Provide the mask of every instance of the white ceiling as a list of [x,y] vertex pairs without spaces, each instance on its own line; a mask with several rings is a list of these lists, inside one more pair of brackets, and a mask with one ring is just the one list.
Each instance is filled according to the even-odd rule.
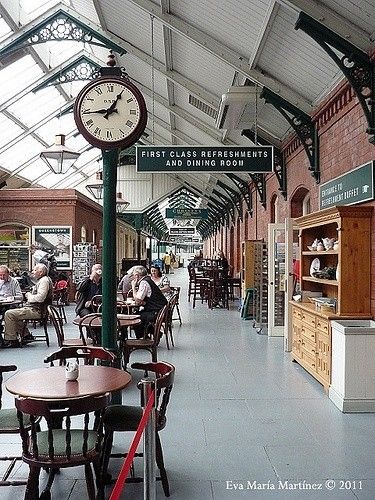
[[[190,95],[217,111],[222,95],[233,85],[243,85],[246,78],[277,93],[306,113],[311,113],[315,107],[343,77],[339,69],[318,44],[301,30],[294,29],[301,10],[323,23],[364,51],[369,52],[374,49],[375,23],[375,0],[228,0],[95,0],[73,0],[60,3],[43,0],[0,0],[0,50],[7,46],[9,42],[34,25],[39,16],[59,6],[81,20],[90,21],[93,27],[99,26],[107,38],[122,46],[128,53],[116,57],[118,65],[125,67],[130,78],[139,86],[145,97],[149,113],[146,144],[252,145],[239,131],[224,131],[215,128],[215,119],[188,103]],[[43,187],[74,187],[89,195],[84,187],[96,172],[100,151],[90,148],[76,130],[72,114],[62,114],[86,82],[79,82],[46,88],[36,93],[31,92],[33,87],[79,54],[84,53],[102,65],[106,62],[108,50],[88,43],[63,41],[46,43],[0,58],[0,128],[0,182],[6,181],[8,187],[38,186]],[[53,143],[55,133],[67,134],[67,145],[83,152],[75,167],[63,178],[49,172],[39,157],[39,152]],[[291,131],[288,123],[272,105],[260,101],[256,121],[258,134],[267,132],[277,146]],[[179,185],[188,183],[209,194],[218,178],[234,188],[233,184],[224,175],[188,174],[172,174]]]

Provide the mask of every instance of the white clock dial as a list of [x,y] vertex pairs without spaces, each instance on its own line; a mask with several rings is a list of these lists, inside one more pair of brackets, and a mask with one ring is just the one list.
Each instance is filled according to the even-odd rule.
[[123,140],[127,137],[134,131],[140,120],[141,114],[139,103],[133,92],[120,82],[105,82],[99,83],[91,88],[83,97],[80,103],[80,108],[79,112],[82,124],[89,134],[101,141],[110,142],[117,142]]

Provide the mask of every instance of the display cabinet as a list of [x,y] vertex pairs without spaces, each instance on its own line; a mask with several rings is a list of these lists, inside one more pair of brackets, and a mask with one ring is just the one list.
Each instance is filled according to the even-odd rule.
[[[292,359],[298,362],[328,389],[330,381],[331,351],[331,319],[371,318],[370,300],[371,246],[371,225],[372,207],[338,206],[319,211],[296,219],[299,228],[301,272],[301,292],[304,302],[292,302]],[[316,304],[309,301],[308,297],[310,293],[335,300],[335,309],[317,308]],[[313,244],[316,240],[336,242],[333,248],[316,250]],[[319,271],[330,270],[330,279],[323,276]]]

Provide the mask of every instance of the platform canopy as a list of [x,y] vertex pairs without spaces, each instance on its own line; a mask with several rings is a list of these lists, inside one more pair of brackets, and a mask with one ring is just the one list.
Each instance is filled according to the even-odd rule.
[[[51,0],[0,0],[0,185],[2,189],[28,187],[75,188],[90,196],[85,186],[93,182],[100,165],[101,152],[89,146],[76,129],[72,113],[72,105],[77,94],[99,67],[105,65],[109,49],[113,50],[118,65],[124,67],[129,77],[141,90],[146,100],[149,116],[146,131],[140,142],[144,145],[231,147],[270,144],[277,150],[288,135],[295,132],[279,108],[307,117],[345,76],[335,60],[318,41],[328,41],[339,58],[348,50],[342,39],[361,54],[371,55],[375,30],[375,3],[368,0],[227,0],[74,0],[58,2]],[[190,204],[181,199],[181,188],[186,190],[196,209],[211,207],[211,214],[230,198],[236,208],[240,199],[251,205],[247,185],[260,180],[245,172],[234,173],[186,172],[138,175],[125,151],[118,189],[130,203],[129,211],[148,211],[158,203],[162,214],[176,192],[178,207],[186,207]],[[38,155],[54,143],[55,134],[65,133],[67,146],[82,153],[74,167],[65,175],[53,174]],[[158,195],[143,196],[142,182],[152,182]],[[286,192],[284,173],[279,173],[280,190]]]

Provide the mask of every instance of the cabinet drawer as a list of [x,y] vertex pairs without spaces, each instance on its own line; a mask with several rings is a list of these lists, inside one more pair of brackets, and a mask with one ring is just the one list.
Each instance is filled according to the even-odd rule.
[[314,371],[316,371],[316,357],[309,352],[303,347],[301,349],[301,359]]
[[295,307],[293,307],[293,319],[301,320],[302,318],[302,314],[301,310]]
[[305,350],[307,352],[313,357],[316,355],[316,346],[314,342],[310,342],[305,336],[302,336],[301,339],[301,348]]
[[328,335],[330,330],[329,323],[329,321],[318,317],[316,319],[316,329],[325,334]]
[[304,311],[303,310],[301,319],[303,323],[310,327],[315,328],[315,315]]
[[316,336],[315,331],[307,327],[303,324],[302,323],[301,329],[301,333],[302,339],[304,339],[311,343],[315,344],[316,340]]

